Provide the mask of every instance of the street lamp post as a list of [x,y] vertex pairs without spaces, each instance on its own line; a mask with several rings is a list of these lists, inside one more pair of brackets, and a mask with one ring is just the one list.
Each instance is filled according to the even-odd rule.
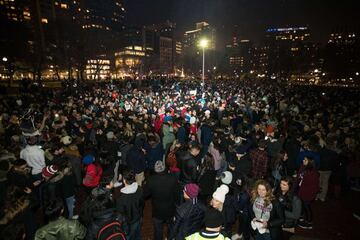
[[199,45],[202,49],[203,56],[202,65],[202,85],[204,89],[205,86],[205,49],[207,48],[208,44],[208,40],[206,39],[201,39],[199,43]]

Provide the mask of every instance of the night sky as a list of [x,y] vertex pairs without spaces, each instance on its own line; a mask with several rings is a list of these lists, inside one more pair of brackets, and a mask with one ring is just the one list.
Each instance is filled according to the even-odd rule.
[[220,36],[229,36],[234,31],[232,26],[237,25],[237,33],[243,38],[259,42],[264,35],[264,30],[268,27],[301,26],[306,26],[310,27],[313,40],[319,42],[325,42],[329,34],[334,28],[345,27],[349,29],[359,30],[360,26],[360,0],[124,0],[125,6],[127,10],[127,23],[131,25],[144,25],[161,22],[168,19],[177,23],[179,31],[189,30],[194,28],[194,22],[205,20],[217,27]]

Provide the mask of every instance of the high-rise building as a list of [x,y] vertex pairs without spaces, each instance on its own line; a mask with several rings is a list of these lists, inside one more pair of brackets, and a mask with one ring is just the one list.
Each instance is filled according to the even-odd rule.
[[226,46],[228,62],[232,71],[236,71],[238,73],[245,73],[249,72],[252,68],[253,60],[253,45],[251,41],[249,40],[244,39],[239,41],[234,39],[231,40],[233,40],[232,44],[230,44]]
[[186,31],[184,35],[183,45],[185,49],[188,48],[197,48],[198,46],[198,42],[199,42],[201,38],[205,38],[209,40],[209,44],[208,49],[213,50],[217,49],[216,48],[216,30],[206,22],[198,22],[200,23],[196,23],[196,29],[192,30]]
[[284,74],[288,74],[294,71],[305,71],[310,68],[309,55],[312,55],[312,48],[310,51],[310,32],[309,28],[305,27],[291,27],[287,28],[271,28],[266,30],[266,34],[264,42],[264,45],[268,53],[265,53],[269,59],[268,64],[268,73]]
[[326,76],[330,79],[337,79],[344,82],[353,81],[356,79],[359,79],[360,65],[360,33],[358,32],[340,29],[330,34],[328,41],[325,47],[323,56],[324,60],[324,66],[323,70]]
[[202,52],[198,45],[200,40],[204,38],[208,39],[208,45],[205,52],[206,57],[205,64],[205,69],[208,73],[216,64],[216,29],[206,22],[200,22],[196,23],[196,27],[194,30],[190,30],[185,32],[183,38],[182,49],[183,59],[183,63],[185,70],[192,73],[197,74],[201,71],[202,61]]

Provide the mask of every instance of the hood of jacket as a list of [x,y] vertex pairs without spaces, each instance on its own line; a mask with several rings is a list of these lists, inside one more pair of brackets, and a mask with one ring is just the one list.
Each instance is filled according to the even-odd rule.
[[126,186],[121,189],[121,193],[128,194],[132,194],[136,192],[138,188],[138,184],[135,182],[130,185]]

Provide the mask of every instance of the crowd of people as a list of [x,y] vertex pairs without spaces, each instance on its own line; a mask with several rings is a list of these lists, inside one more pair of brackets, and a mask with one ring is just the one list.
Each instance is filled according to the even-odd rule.
[[[339,198],[350,189],[360,190],[360,167],[359,136],[360,116],[357,90],[329,89],[314,88],[267,81],[210,81],[203,85],[196,81],[149,81],[146,86],[137,86],[137,82],[117,83],[68,84],[59,89],[34,89],[18,95],[4,95],[0,97],[1,131],[0,180],[0,231],[3,239],[109,239],[190,239],[269,239],[274,240],[287,239],[293,235],[297,228],[312,229],[314,218],[312,207],[314,201],[327,201],[329,188],[333,197]],[[153,223],[153,236],[142,236],[142,226],[145,220]],[[144,207],[147,200],[151,205],[152,219],[144,219]]]

